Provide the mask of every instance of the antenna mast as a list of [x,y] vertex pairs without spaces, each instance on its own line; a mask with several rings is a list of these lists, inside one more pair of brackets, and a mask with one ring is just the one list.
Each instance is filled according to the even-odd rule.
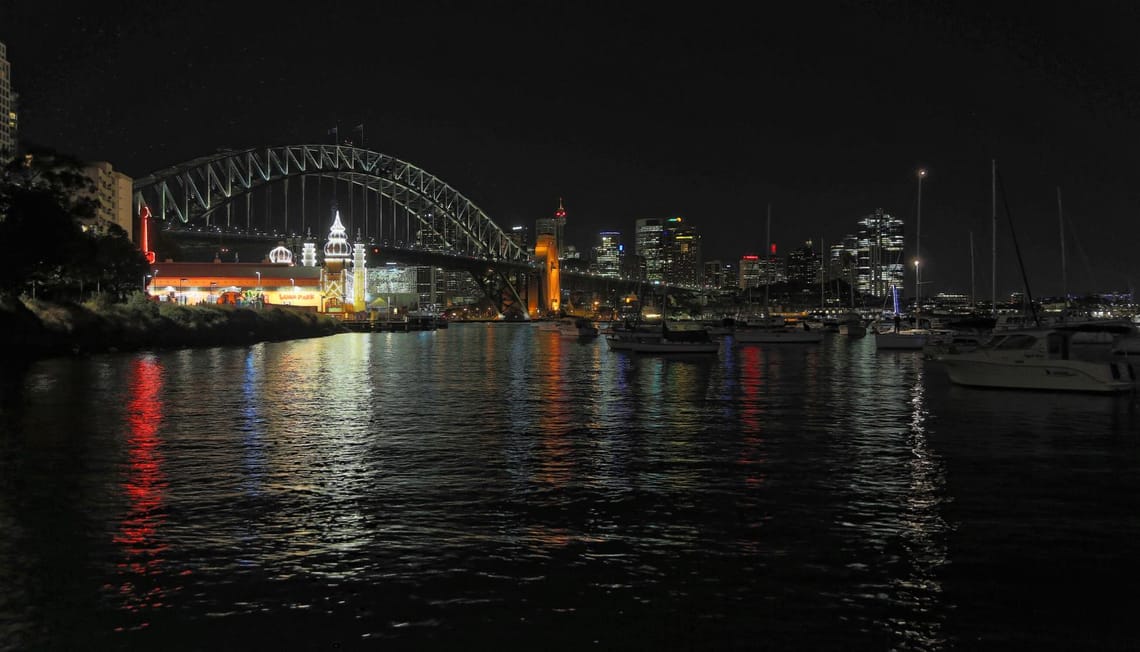
[[1069,306],[1069,297],[1067,289],[1067,276],[1065,246],[1065,236],[1061,197],[1061,190],[1059,186],[1057,188],[1057,195],[1059,222],[1060,236],[1061,263],[1062,283],[1062,288],[1065,305]]

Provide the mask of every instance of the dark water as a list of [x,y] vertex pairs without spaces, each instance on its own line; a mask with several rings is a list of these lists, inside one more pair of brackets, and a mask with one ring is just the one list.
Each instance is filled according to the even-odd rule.
[[822,345],[726,346],[717,359],[639,357],[520,325],[459,324],[433,333],[354,334],[249,347],[45,360],[7,383],[0,409],[0,647],[7,649],[456,649],[1136,649],[1140,537],[1140,406],[1135,396],[1098,397],[968,389],[951,386],[939,366],[911,352],[875,352],[873,340],[830,337]]

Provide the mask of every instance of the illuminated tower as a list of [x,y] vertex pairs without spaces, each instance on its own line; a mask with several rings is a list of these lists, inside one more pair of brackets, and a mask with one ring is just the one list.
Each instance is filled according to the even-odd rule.
[[541,218],[536,221],[536,242],[539,237],[543,235],[547,235],[552,237],[553,241],[555,257],[561,259],[565,253],[566,247],[564,236],[566,220],[566,213],[561,197],[559,200],[559,206],[552,218]]
[[333,313],[345,313],[347,299],[346,294],[348,283],[348,277],[347,266],[351,256],[351,247],[347,240],[346,231],[341,221],[338,209],[334,214],[334,222],[330,230],[329,237],[324,248],[324,265],[321,276],[322,306],[324,312]]
[[[366,246],[359,242],[353,246],[352,302],[355,312],[363,312],[367,309],[366,302],[365,292],[366,286],[366,264],[365,260]],[[358,231],[358,241],[360,236]]]
[[565,236],[566,212],[563,206],[562,198],[559,198],[559,206],[555,214],[555,231],[558,256],[560,260],[564,254],[566,249]]
[[302,262],[302,266],[309,267],[317,267],[317,257],[315,243],[311,242],[304,242],[301,260]]
[[547,218],[536,220],[535,260],[544,263],[539,285],[542,293],[540,306],[527,306],[532,311],[537,307],[549,313],[557,313],[561,307],[560,298],[560,269],[561,237],[564,232],[566,214],[560,197],[559,206],[553,218]]

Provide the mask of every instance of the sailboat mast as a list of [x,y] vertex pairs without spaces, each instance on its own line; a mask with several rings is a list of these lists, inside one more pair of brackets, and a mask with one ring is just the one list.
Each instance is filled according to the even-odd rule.
[[975,267],[974,246],[973,233],[971,229],[969,232],[970,253],[971,267],[971,284],[970,301],[971,311],[976,310],[975,291]]
[[922,179],[927,175],[925,169],[919,169],[918,174],[917,208],[916,215],[916,235],[915,270],[915,328],[921,328],[920,314],[921,310],[921,282],[920,277],[921,271],[921,256],[920,252],[921,232]]
[[991,185],[992,233],[992,272],[991,276],[992,290],[992,295],[991,312],[995,317],[997,313],[997,298],[996,281],[997,267],[996,263],[997,243],[996,239],[997,233],[996,192],[996,159],[991,159]]
[[767,211],[766,236],[765,251],[764,255],[765,269],[764,318],[769,317],[769,288],[771,268],[771,247],[770,232],[771,210],[771,204],[768,202]]
[[1060,236],[1061,265],[1062,281],[1062,290],[1066,306],[1068,306],[1069,298],[1067,288],[1067,276],[1065,246],[1065,238],[1064,225],[1060,187],[1058,185],[1057,190],[1057,195],[1059,222]]
[[820,255],[820,266],[819,273],[820,277],[821,307],[820,305],[821,311],[825,310],[826,301],[825,300],[825,284],[824,261],[824,255],[825,245],[824,240],[821,236],[820,241],[821,248]]

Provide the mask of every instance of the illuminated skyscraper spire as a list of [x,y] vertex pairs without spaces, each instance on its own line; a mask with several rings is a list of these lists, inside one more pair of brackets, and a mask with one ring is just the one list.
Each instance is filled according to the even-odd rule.
[[555,224],[556,252],[559,259],[561,259],[566,250],[564,238],[564,234],[567,214],[563,205],[563,200],[560,196],[559,201],[559,206],[554,216]]

